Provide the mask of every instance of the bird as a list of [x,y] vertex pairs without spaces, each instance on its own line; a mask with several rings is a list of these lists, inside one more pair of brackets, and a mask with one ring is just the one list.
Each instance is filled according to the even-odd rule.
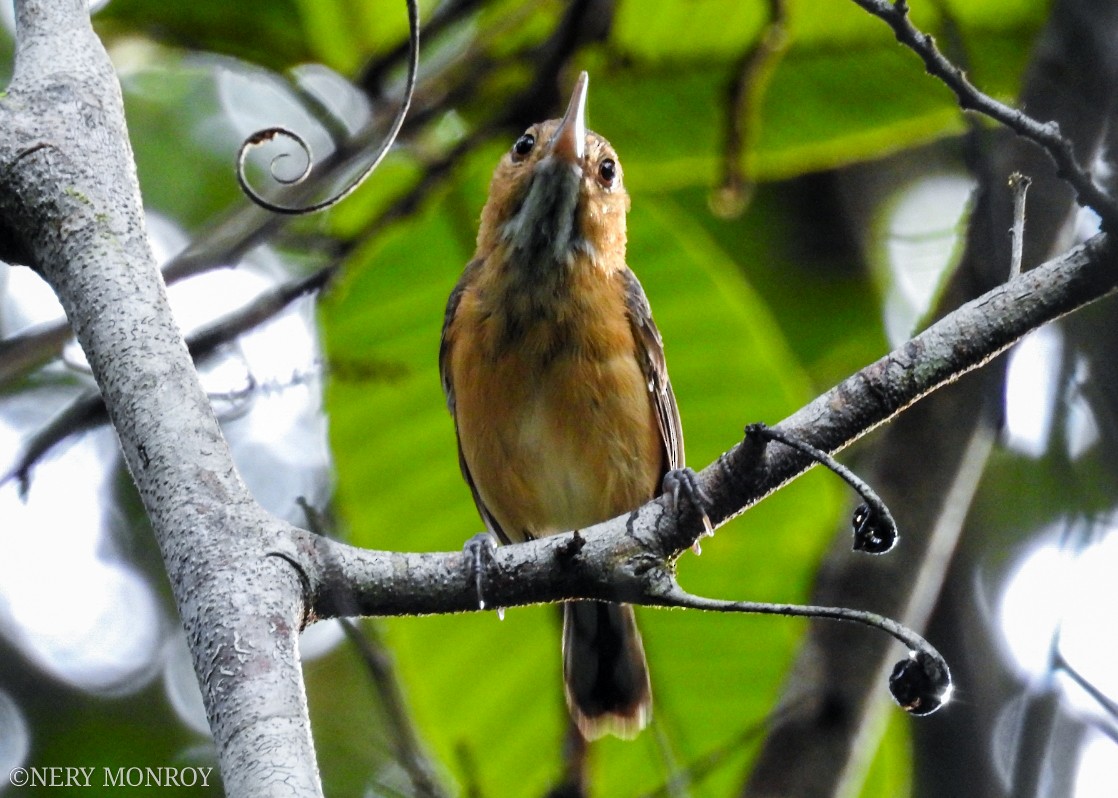
[[[474,257],[466,265],[447,302],[439,355],[441,380],[456,431],[460,468],[487,529],[505,545],[584,528],[633,510],[658,495],[669,477],[684,473],[684,451],[679,410],[666,368],[663,343],[643,288],[626,261],[626,216],[631,205],[618,155],[606,139],[585,127],[589,75],[579,74],[563,117],[528,126],[498,162],[482,212]],[[571,718],[587,741],[609,734],[631,740],[650,722],[652,707],[651,685],[642,640],[631,605],[594,601],[572,601],[564,604],[562,646],[565,695]],[[683,487],[695,490],[694,480],[684,480]]]

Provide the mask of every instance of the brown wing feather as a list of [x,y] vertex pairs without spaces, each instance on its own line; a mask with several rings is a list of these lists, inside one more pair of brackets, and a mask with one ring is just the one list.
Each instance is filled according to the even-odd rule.
[[511,541],[493,517],[481,498],[463,454],[458,428],[453,380],[450,371],[451,354],[454,342],[451,328],[463,295],[479,271],[483,261],[477,258],[467,265],[461,277],[449,296],[440,340],[439,361],[440,376],[449,411],[454,419],[460,469],[471,491],[477,509],[488,529],[500,539],[502,543],[507,544]]
[[468,287],[475,278],[483,261],[476,259],[467,264],[460,278],[449,296],[444,316],[444,322],[442,327],[439,354],[439,365],[441,382],[452,417],[455,413],[455,403],[454,388],[450,371],[450,357],[453,346],[451,334],[451,328],[463,295]]
[[639,361],[646,377],[655,407],[665,455],[666,471],[684,467],[685,460],[681,421],[677,404],[667,371],[662,338],[653,320],[649,303],[641,285],[633,272],[626,268],[621,273],[626,292],[626,301]]

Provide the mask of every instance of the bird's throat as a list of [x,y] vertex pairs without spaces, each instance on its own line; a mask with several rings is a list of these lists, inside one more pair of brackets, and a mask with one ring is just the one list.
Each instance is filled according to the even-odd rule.
[[581,183],[581,169],[554,158],[547,158],[538,165],[523,197],[511,219],[505,224],[502,234],[516,268],[523,270],[526,278],[545,282],[568,268],[572,259],[577,252],[586,250],[587,245],[582,236],[578,221]]
[[542,362],[550,362],[578,346],[578,330],[584,322],[578,285],[600,276],[598,253],[582,231],[582,170],[556,158],[547,158],[539,163],[512,215],[501,229],[501,241],[492,256],[497,264],[491,298],[495,317],[501,320],[500,349],[517,343],[536,353]]

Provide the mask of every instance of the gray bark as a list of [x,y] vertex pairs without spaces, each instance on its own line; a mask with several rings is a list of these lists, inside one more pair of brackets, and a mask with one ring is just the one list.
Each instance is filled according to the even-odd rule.
[[153,525],[189,641],[218,750],[225,785],[229,795],[320,794],[298,658],[297,635],[303,620],[302,592],[297,575],[283,560],[268,555],[267,542],[285,528],[255,505],[241,481],[167,303],[164,286],[150,249],[117,79],[104,49],[92,30],[85,0],[25,0],[17,3],[17,51],[13,80],[0,106],[0,216],[13,243],[4,257],[20,256],[51,284],[61,301],[105,399],[129,469]]

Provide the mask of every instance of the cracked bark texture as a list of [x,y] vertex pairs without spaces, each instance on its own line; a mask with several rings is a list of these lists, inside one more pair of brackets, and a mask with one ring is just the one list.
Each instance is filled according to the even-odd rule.
[[301,587],[293,570],[281,560],[267,555],[264,543],[281,527],[256,505],[241,482],[166,300],[165,288],[150,249],[118,83],[106,53],[92,29],[85,0],[26,0],[16,3],[17,46],[14,76],[0,107],[0,214],[14,244],[3,256],[16,255],[45,278],[59,297],[104,397],[130,471],[152,523],[187,634],[218,749],[225,786],[230,795],[316,794],[318,780],[299,668],[297,637],[303,618]]

